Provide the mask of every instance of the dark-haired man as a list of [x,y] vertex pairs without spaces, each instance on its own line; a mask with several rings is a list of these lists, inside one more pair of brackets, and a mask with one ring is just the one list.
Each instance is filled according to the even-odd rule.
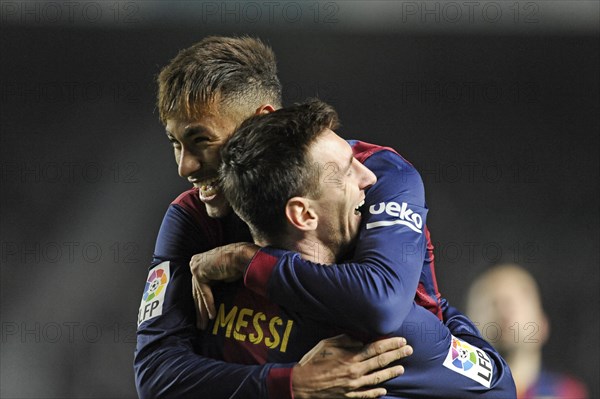
[[232,242],[251,240],[247,226],[237,218],[214,184],[220,162],[219,149],[242,121],[253,114],[272,111],[281,105],[281,89],[277,76],[273,52],[259,40],[248,38],[209,37],[187,49],[181,51],[159,75],[158,109],[174,151],[180,176],[189,180],[196,188],[179,196],[167,210],[158,237],[139,312],[137,342],[134,364],[137,391],[141,397],[186,397],[204,395],[213,399],[236,398],[337,397],[378,397],[385,391],[367,386],[395,376],[403,370],[397,366],[376,370],[407,354],[404,341],[392,338],[364,346],[346,337],[337,337],[323,341],[300,362],[291,362],[256,365],[230,364],[197,354],[197,335],[191,291],[191,276],[188,263],[192,255]]
[[[193,306],[185,289],[190,285],[184,279],[190,273],[180,267],[191,255],[225,243],[248,240],[247,229],[230,211],[229,206],[214,183],[220,161],[218,150],[245,116],[255,113],[271,112],[279,106],[280,100],[273,96],[276,79],[273,54],[251,39],[211,38],[183,51],[164,69],[159,78],[159,109],[174,147],[180,175],[193,182],[197,189],[183,194],[171,205],[163,222],[140,311],[136,365],[136,382],[141,396],[162,396],[204,393],[210,397],[289,397],[294,393],[296,397],[343,397],[346,389],[354,391],[368,381],[372,384],[382,380],[377,373],[362,377],[334,392],[319,391],[318,387],[336,385],[339,379],[326,372],[307,384],[314,393],[298,389],[306,380],[306,363],[263,367],[238,365],[239,363],[263,363],[267,358],[259,343],[271,350],[293,350],[285,343],[293,327],[277,316],[267,318],[267,313],[245,308],[223,313],[225,328],[224,359],[237,361],[237,365],[226,365],[190,354],[190,341],[194,340],[193,321]],[[397,189],[396,194],[385,200],[380,215],[409,217],[417,233],[409,238],[399,227],[410,227],[394,222],[387,231],[391,241],[400,249],[382,263],[380,258],[369,264],[368,253],[350,268],[343,264],[328,268],[326,273],[335,273],[339,279],[319,280],[304,277],[322,274],[324,269],[293,259],[294,268],[273,268],[275,256],[256,255],[262,259],[274,260],[264,274],[255,266],[251,286],[261,291],[277,272],[292,271],[295,275],[287,279],[309,289],[302,291],[285,290],[281,303],[287,305],[286,301],[320,314],[347,315],[339,326],[363,333],[370,339],[379,332],[396,331],[395,327],[412,308],[417,282],[422,289],[417,294],[420,303],[442,317],[434,280],[430,241],[425,224],[424,192],[418,175],[406,161],[399,180],[389,180]],[[315,293],[331,297],[334,301],[304,300],[312,285],[322,285],[325,281],[330,283],[331,290],[316,289]],[[352,143],[357,159],[364,161],[376,148],[362,143]],[[375,397],[385,391],[368,388],[366,392],[351,392],[347,397]],[[247,351],[234,350],[231,338],[245,341]],[[369,302],[381,282],[387,289],[376,292],[380,300]],[[336,351],[319,351],[325,361]],[[246,335],[241,329],[248,324],[256,329]],[[403,209],[404,197],[412,207]],[[231,325],[230,317],[236,317],[236,325]],[[326,176],[337,170],[325,169]],[[266,301],[277,309],[274,301]],[[200,346],[209,342],[202,338]],[[363,367],[360,375],[368,373]]]
[[[334,109],[319,101],[312,101],[251,118],[243,123],[222,149],[221,190],[237,214],[249,225],[256,243],[267,247],[261,256],[269,256],[270,246],[296,251],[307,260],[329,264],[339,261],[352,245],[359,232],[361,221],[367,226],[359,240],[359,244],[385,231],[377,229],[391,219],[374,209],[380,196],[386,196],[394,190],[380,184],[373,172],[357,160],[351,146],[332,131],[337,117]],[[473,324],[454,309],[448,308],[445,316],[447,327],[433,314],[412,301],[407,313],[388,316],[392,335],[404,335],[415,350],[414,354],[403,361],[406,371],[404,375],[383,383],[389,398],[423,397],[458,398],[480,397],[499,398],[514,398],[514,384],[506,363],[492,347],[481,338]],[[216,357],[226,358],[243,352],[259,361],[263,355],[269,360],[284,361],[302,353],[316,340],[346,326],[346,314],[336,314],[331,318],[302,311],[302,305],[273,308],[260,294],[251,291],[241,283],[226,283],[213,286],[218,311],[203,334],[203,350]],[[397,171],[387,173],[399,178],[404,162],[394,151],[372,147],[365,163],[376,167],[396,165]],[[281,321],[281,345],[271,347],[256,337],[263,333],[264,326],[259,314]],[[323,281],[315,281],[314,285],[324,291],[329,290],[329,281],[344,287],[344,275],[334,268],[314,265],[332,274],[323,274]],[[377,286],[379,282],[365,280],[364,284],[372,302],[387,296],[382,291],[396,287],[380,287],[371,291],[369,285]],[[395,218],[418,229],[424,228],[418,217]],[[324,165],[331,165],[334,172],[326,179],[320,178]],[[396,244],[392,241],[378,248],[385,254]],[[363,204],[367,209],[364,220],[356,209]],[[346,268],[360,274],[360,269],[348,263]],[[357,324],[353,324],[360,335],[368,339]]]

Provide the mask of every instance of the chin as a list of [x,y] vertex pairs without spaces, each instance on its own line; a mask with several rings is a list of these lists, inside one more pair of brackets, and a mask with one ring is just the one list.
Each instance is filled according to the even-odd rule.
[[206,210],[209,217],[214,218],[221,218],[226,216],[230,214],[232,210],[229,204],[220,204],[216,206],[205,204]]

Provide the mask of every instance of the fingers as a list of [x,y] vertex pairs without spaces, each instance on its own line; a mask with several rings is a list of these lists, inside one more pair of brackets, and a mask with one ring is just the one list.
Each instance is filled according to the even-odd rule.
[[214,263],[214,256],[213,254],[214,250],[213,250],[198,254],[192,256],[189,263],[190,268],[193,278],[199,282],[209,280],[209,268],[208,266]]
[[386,395],[387,391],[383,388],[374,388],[364,391],[354,391],[346,393],[345,396],[348,398],[379,398]]
[[195,311],[196,309],[197,325],[196,323],[197,328],[203,330],[207,327],[209,318],[201,293],[194,279],[192,279],[192,290],[194,301]]
[[206,255],[205,253],[201,253],[192,256],[189,263],[192,274],[194,277],[201,270],[200,266],[202,261],[205,260]]
[[292,387],[298,398],[334,397],[359,398],[378,398],[387,394],[386,390],[378,385],[404,373],[404,366],[390,364],[412,353],[412,347],[408,346],[404,338],[388,338],[363,346],[360,342],[344,335],[334,337],[322,340],[295,365],[292,377]]
[[212,291],[209,285],[204,283],[198,283],[199,292],[202,298],[203,306],[207,313],[207,317],[212,320],[215,316],[216,312]]
[[371,374],[365,375],[359,378],[354,382],[361,386],[368,386],[377,385],[401,375],[404,374],[404,366],[399,365],[380,370],[379,370]]
[[404,357],[412,355],[413,351],[411,345],[407,345],[400,348],[389,351],[376,356],[362,362],[363,365],[369,370],[376,370],[384,367],[391,363],[401,359]]
[[386,389],[376,387],[371,389],[358,391],[359,387],[377,385],[391,379],[403,374],[405,369],[401,366],[397,366],[389,369],[379,371],[370,375],[364,376],[359,378],[354,381],[355,390],[349,392],[344,395],[348,398],[378,398],[387,394]]
[[395,337],[379,340],[364,346],[364,349],[357,354],[360,360],[367,360],[387,352],[396,350],[405,346],[406,346],[406,339],[402,338]]
[[357,387],[368,385],[375,385],[404,373],[404,369],[401,365],[385,368],[390,364],[412,354],[413,350],[411,346],[407,345],[405,338],[392,338],[390,339],[380,340],[365,346],[365,349],[357,355],[363,358],[368,357],[357,365],[356,373],[361,376],[355,380]]
[[[412,354],[413,350],[411,346],[407,345],[400,348],[385,352],[360,363],[360,367],[357,371],[363,376],[358,379],[358,381],[361,385],[376,385],[382,382],[398,376],[404,373],[404,367],[400,366],[396,366],[385,368],[390,364]],[[373,371],[373,373],[368,374]]]

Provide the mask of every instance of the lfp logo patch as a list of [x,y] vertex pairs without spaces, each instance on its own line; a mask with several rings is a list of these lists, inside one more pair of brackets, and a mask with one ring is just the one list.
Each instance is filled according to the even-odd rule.
[[488,356],[484,351],[464,341],[452,336],[452,343],[443,365],[451,370],[463,375],[471,379],[488,388],[490,387],[491,382],[493,375],[493,365]]
[[150,270],[145,286],[138,315],[138,326],[143,322],[152,318],[162,315],[162,308],[164,300],[165,291],[170,279],[170,266],[169,262],[164,262]]

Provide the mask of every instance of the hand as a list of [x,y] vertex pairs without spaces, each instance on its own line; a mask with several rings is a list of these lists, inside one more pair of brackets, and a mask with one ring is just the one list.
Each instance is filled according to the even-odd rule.
[[373,386],[405,373],[402,365],[386,367],[391,363],[412,354],[412,347],[408,346],[404,338],[392,338],[384,339],[365,345],[345,335],[340,335],[335,337],[323,340],[303,357],[299,363],[293,368],[292,377],[292,390],[296,399],[345,398],[376,398],[384,395],[388,392],[383,388]]
[[199,254],[193,256],[190,261],[190,267],[192,275],[192,290],[197,316],[197,328],[204,329],[208,324],[208,320],[214,318],[216,312],[210,283],[214,281],[221,281],[230,282],[235,281],[242,277],[247,266],[256,253],[261,248],[251,243],[235,243],[215,248],[209,251]]

